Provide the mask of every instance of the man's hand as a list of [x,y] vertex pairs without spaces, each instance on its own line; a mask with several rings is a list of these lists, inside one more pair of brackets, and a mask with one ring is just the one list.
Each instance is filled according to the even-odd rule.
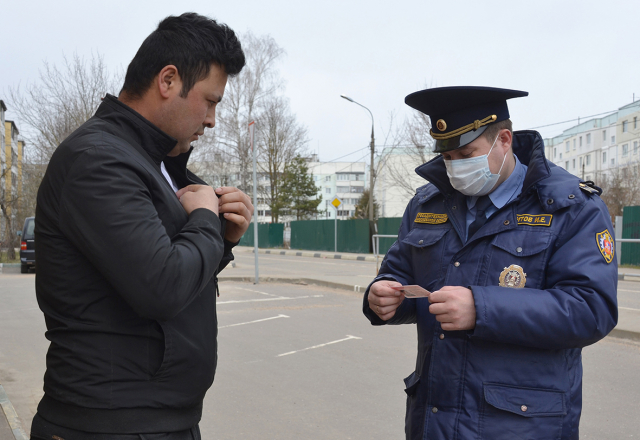
[[445,286],[441,289],[431,293],[428,299],[431,304],[429,308],[430,313],[436,316],[436,320],[440,322],[443,330],[451,331],[464,330],[469,330],[475,328],[476,314],[475,304],[472,292],[470,289],[459,286]]
[[370,309],[384,321],[388,320],[394,316],[397,309],[404,299],[404,294],[400,291],[391,289],[391,286],[401,286],[402,284],[395,281],[386,280],[382,280],[372,284],[369,290],[368,299]]
[[219,187],[214,192],[220,196],[219,202],[220,212],[228,222],[226,227],[225,238],[228,242],[237,243],[250,225],[254,209],[249,197],[244,193],[238,189],[233,187]]
[[205,208],[210,210],[217,214],[218,214],[219,206],[218,198],[212,187],[205,185],[189,185],[179,190],[176,195],[186,212],[190,215],[193,210],[200,208]]

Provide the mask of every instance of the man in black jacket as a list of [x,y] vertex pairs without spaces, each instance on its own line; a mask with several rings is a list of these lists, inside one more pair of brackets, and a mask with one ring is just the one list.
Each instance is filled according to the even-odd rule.
[[254,209],[247,195],[232,187],[212,189],[186,168],[192,142],[215,124],[215,110],[223,95],[228,76],[239,73],[246,60],[233,30],[210,19],[191,13],[164,19],[142,45],[130,65],[119,98],[107,94],[94,116],[59,145],[51,160],[38,193],[36,219],[38,271],[36,278],[37,299],[45,316],[49,345],[43,397],[32,425],[31,439],[198,439],[203,397],[213,382],[217,358],[217,329],[216,306],[217,275],[233,258],[231,250],[247,229]]

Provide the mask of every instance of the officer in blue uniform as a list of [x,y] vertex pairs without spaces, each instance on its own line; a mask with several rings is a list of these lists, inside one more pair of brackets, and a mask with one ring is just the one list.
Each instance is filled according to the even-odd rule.
[[[418,189],[404,215],[397,242],[389,249],[379,273],[364,295],[363,312],[373,325],[417,323],[418,351],[415,371],[405,379],[407,398],[406,439],[452,440],[577,439],[582,400],[581,349],[605,337],[617,323],[617,264],[614,255],[613,230],[607,208],[599,197],[601,190],[545,160],[542,137],[535,131],[512,132],[506,100],[526,96],[527,92],[483,87],[447,87],[418,91],[406,97],[406,104],[430,116],[436,151],[441,154],[415,171],[430,183]],[[411,298],[395,286],[418,285],[431,292],[428,298]]]

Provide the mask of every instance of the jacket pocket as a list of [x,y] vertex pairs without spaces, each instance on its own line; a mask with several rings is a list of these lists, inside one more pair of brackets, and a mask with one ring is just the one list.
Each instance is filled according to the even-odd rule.
[[533,232],[516,229],[496,235],[491,243],[492,247],[488,276],[487,285],[498,285],[504,276],[504,271],[513,269],[513,265],[520,266],[525,274],[525,283],[522,287],[535,288],[539,289],[544,287],[546,263],[550,256],[549,250],[553,241],[554,234],[544,231]]
[[564,393],[556,390],[520,387],[493,383],[485,383],[483,387],[484,400],[482,406],[479,423],[480,438],[489,440],[510,440],[516,438],[521,438],[529,440],[547,440],[560,439],[564,417],[567,413]]
[[428,290],[433,290],[433,287],[441,284],[446,274],[444,269],[445,261],[444,256],[446,241],[446,234],[451,230],[451,226],[443,227],[416,227],[409,232],[402,241],[407,250],[410,257],[415,284],[419,284]]
[[404,379],[405,387],[405,391],[408,396],[410,396],[414,395],[419,384],[420,380],[420,376],[414,371],[411,375]]
[[152,376],[151,380],[160,380],[165,377],[171,363],[173,356],[171,329],[168,325],[158,322],[164,336],[164,350],[163,354],[162,361],[159,367]]

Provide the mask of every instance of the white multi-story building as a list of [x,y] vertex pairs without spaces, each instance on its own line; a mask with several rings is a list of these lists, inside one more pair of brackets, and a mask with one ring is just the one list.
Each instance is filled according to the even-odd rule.
[[639,149],[640,137],[640,128],[638,124],[640,117],[640,100],[621,107],[618,111],[603,117],[592,119],[565,130],[562,134],[545,140],[545,153],[548,159],[584,180],[592,180],[597,184],[607,172],[613,169],[637,166],[640,161]]
[[[314,181],[318,189],[318,195],[322,195],[322,204],[318,207],[323,213],[317,218],[334,219],[348,219],[354,215],[356,206],[365,189],[368,185],[369,173],[365,162],[308,162],[309,172],[313,175]],[[342,203],[336,210],[331,203],[337,197]]]

